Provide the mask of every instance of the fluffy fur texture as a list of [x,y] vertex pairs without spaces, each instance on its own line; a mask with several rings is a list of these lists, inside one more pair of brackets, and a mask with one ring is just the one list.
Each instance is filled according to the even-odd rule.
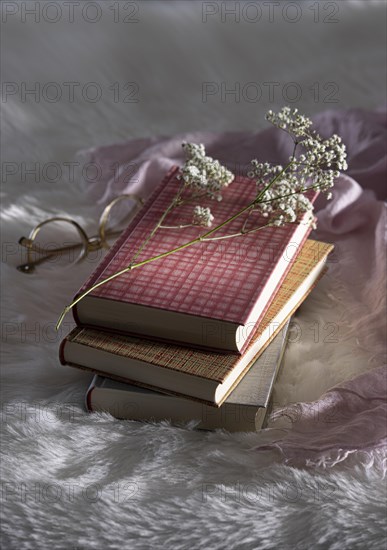
[[[39,221],[53,214],[73,215],[92,233],[101,207],[92,203],[83,184],[66,176],[54,183],[43,176],[44,163],[55,162],[62,166],[79,149],[134,137],[198,130],[256,130],[271,102],[263,98],[259,103],[201,100],[201,82],[297,81],[305,92],[298,106],[310,115],[324,108],[324,101],[314,102],[307,88],[317,82],[336,81],[340,87],[338,107],[379,105],[384,99],[384,61],[377,38],[384,28],[383,5],[377,2],[365,10],[357,2],[340,3],[339,23],[307,25],[306,4],[303,9],[304,20],[294,25],[278,18],[273,24],[224,24],[217,18],[201,24],[201,3],[180,2],[177,10],[175,3],[141,3],[139,24],[114,24],[107,5],[100,23],[87,24],[78,17],[73,23],[20,22],[20,16],[10,17],[4,27],[4,79],[13,82],[98,82],[104,91],[101,101],[89,104],[77,95],[75,102],[22,101],[20,94],[11,95],[3,106],[7,143],[3,149],[3,162],[15,162],[19,171],[6,177],[3,195],[3,280],[7,288],[3,298],[3,494],[3,549],[16,549],[188,548],[239,549],[385,548],[385,491],[378,471],[364,468],[355,456],[330,472],[290,468],[279,463],[280,458],[274,451],[263,455],[252,450],[268,436],[261,434],[200,433],[191,428],[117,421],[106,415],[87,415],[83,409],[83,395],[90,378],[85,373],[58,366],[58,343],[70,328],[69,318],[58,335],[53,329],[58,313],[94,267],[90,259],[75,269],[45,272],[29,278],[14,269],[21,260],[17,239]],[[358,346],[348,313],[357,300],[339,301],[332,298],[332,280],[327,275],[296,317],[304,337],[289,347],[276,391],[277,404],[315,400],[327,389],[377,364],[371,348]],[[110,84],[138,81],[142,100],[134,104],[113,101]],[[338,323],[342,329],[339,343],[324,346],[323,340],[310,344],[317,318],[319,330],[327,323]],[[23,164],[39,163],[38,178],[22,174]],[[282,106],[281,94],[274,99]]]

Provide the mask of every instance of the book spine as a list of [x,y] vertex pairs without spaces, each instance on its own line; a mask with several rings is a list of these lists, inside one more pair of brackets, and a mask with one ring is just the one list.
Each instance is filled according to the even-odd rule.
[[150,390],[173,396],[182,397],[217,408],[222,404],[212,401],[191,395],[187,395],[183,393],[163,388],[150,384],[127,377],[114,374],[110,372],[101,370],[65,360],[64,365],[82,370],[90,373],[121,382],[133,385]]
[[[151,207],[157,198],[160,192],[175,175],[179,171],[179,166],[173,166],[166,175],[161,182],[156,188],[145,204],[133,219],[132,221],[119,237],[105,257],[99,264],[97,267],[73,298],[75,300],[86,290],[94,285],[124,244],[140,221]],[[72,309],[72,311],[74,320],[77,325],[81,325],[82,323],[79,317],[77,309],[77,304]]]
[[[209,346],[203,346],[199,344],[191,343],[187,344],[172,338],[165,338],[157,336],[157,338],[146,334],[138,334],[136,332],[108,327],[96,324],[78,323],[77,328],[96,330],[106,334],[115,335],[134,338],[138,340],[143,340],[147,342],[156,342],[160,344],[163,344],[185,348],[189,346],[191,349],[204,352],[215,353],[218,355],[234,355],[237,359],[241,354],[239,351],[223,349]],[[255,329],[253,331],[254,334]]]

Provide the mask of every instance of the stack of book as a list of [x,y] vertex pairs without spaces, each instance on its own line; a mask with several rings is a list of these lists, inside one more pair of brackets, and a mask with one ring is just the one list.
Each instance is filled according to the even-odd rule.
[[[90,371],[94,376],[86,397],[88,410],[109,412],[117,417],[136,420],[169,419],[176,423],[198,420],[198,427],[207,429],[224,428],[232,431],[257,429],[262,426],[283,352],[290,317],[305,299],[324,272],[326,259],[333,246],[308,239],[310,225],[301,218],[300,223],[266,228],[233,238],[202,242],[128,272],[99,287],[80,301],[74,308],[76,327],[60,344],[61,363]],[[198,236],[198,228],[160,229],[141,251],[142,244],[173,199],[180,184],[176,166],[167,175],[143,208],[126,229],[82,288],[79,293],[132,263],[134,254],[138,262],[174,248]],[[228,218],[254,199],[254,189],[249,178],[237,177],[217,206],[217,224]],[[171,226],[179,225],[193,204],[172,211],[168,221]],[[236,220],[215,234],[219,236],[239,232],[240,221]],[[255,210],[248,220],[255,226],[265,222]]]

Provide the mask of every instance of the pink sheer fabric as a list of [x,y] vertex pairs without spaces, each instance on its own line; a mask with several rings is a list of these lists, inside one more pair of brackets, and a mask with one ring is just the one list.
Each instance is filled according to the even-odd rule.
[[[292,427],[277,440],[266,446],[262,445],[259,450],[278,449],[287,463],[296,466],[313,466],[329,467],[353,457],[368,466],[376,465],[385,477],[387,470],[387,367],[385,362],[386,324],[385,286],[386,282],[386,224],[385,205],[376,199],[373,192],[362,189],[355,180],[347,176],[341,176],[335,186],[334,199],[318,212],[318,238],[335,243],[340,253],[338,263],[330,267],[341,284],[343,294],[352,293],[350,323],[360,345],[371,351],[369,364],[364,365],[365,373],[331,389],[315,402],[292,405],[276,412],[273,419],[277,419],[283,414],[292,420]],[[367,183],[375,185],[371,176]],[[376,167],[370,165],[370,172]]]
[[[315,117],[314,121],[321,135],[339,134],[347,145],[349,169],[347,175],[340,176],[334,189],[333,201],[328,202],[322,197],[317,200],[318,224],[317,238],[337,244],[341,252],[336,268],[341,282],[347,291],[355,294],[357,298],[351,315],[357,335],[362,344],[373,350],[373,368],[364,364],[365,373],[330,390],[314,403],[301,403],[279,410],[276,415],[289,415],[292,419],[292,426],[271,443],[259,446],[258,450],[279,449],[286,463],[296,466],[317,466],[330,467],[355,455],[369,465],[376,464],[385,475],[387,468],[387,441],[386,437],[387,411],[386,395],[387,369],[385,362],[386,318],[384,295],[386,273],[385,268],[386,223],[385,206],[382,201],[386,193],[386,111],[370,112],[356,109],[345,111],[327,111]],[[258,133],[194,133],[175,136],[134,140],[85,152],[88,160],[99,165],[103,176],[88,189],[94,198],[104,204],[119,193],[128,192],[148,196],[169,168],[183,161],[181,141],[204,142],[208,154],[228,164],[234,172],[243,171],[252,158],[284,163],[291,152],[292,144],[283,132],[272,128]],[[335,418],[334,422],[316,422],[316,411],[327,418]]]
[[355,455],[357,459],[367,467],[375,466],[385,477],[387,470],[387,442],[386,431],[387,413],[386,394],[387,386],[386,367],[382,366],[371,370],[326,392],[319,400],[309,403],[299,403],[278,411],[272,416],[277,417],[286,414],[294,424],[283,437],[268,444],[259,446],[259,450],[279,449],[286,463],[295,466],[310,466],[331,467]]

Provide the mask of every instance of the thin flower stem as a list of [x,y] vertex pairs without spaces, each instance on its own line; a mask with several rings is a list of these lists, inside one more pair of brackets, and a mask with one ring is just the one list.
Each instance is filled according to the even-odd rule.
[[[314,189],[318,189],[320,187],[319,184],[316,184],[316,185],[308,187],[305,188],[299,191],[296,191],[292,193],[286,194],[281,196],[281,199],[284,198],[291,196],[302,194]],[[268,199],[266,200],[260,201],[260,204],[271,202],[279,199],[275,197],[275,198]]]
[[290,161],[274,178],[270,181],[258,195],[253,203],[254,205],[259,203],[263,201],[259,200],[261,199],[269,188],[284,174],[291,165],[293,161]]
[[185,228],[192,227],[196,226],[193,224],[187,224],[183,225],[169,226],[161,225],[160,224],[159,229],[180,229]]
[[228,235],[204,239],[204,242],[211,241],[221,240],[241,236],[247,235],[247,234],[256,232],[267,227],[271,226],[272,224],[271,225],[270,223],[263,226],[260,226],[247,231],[241,231],[241,232]]
[[160,227],[162,223],[167,216],[175,207],[179,205],[179,200],[185,188],[184,183],[179,189],[176,195],[170,204],[162,215],[157,223],[146,239],[144,241],[133,257],[130,265],[134,264],[135,260],[136,260]]
[[242,227],[241,232],[244,233],[246,232],[246,227],[249,219],[254,209],[255,208],[251,208],[248,213]]

